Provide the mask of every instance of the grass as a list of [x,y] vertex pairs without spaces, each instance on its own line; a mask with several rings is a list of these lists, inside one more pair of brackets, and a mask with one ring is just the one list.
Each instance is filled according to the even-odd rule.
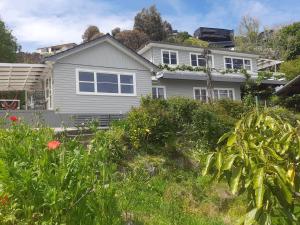
[[162,156],[153,156],[145,155],[133,158],[127,165],[120,169],[119,179],[117,193],[124,220],[133,224],[162,225],[220,225],[231,224],[239,218],[245,210],[243,199],[234,198],[229,192],[227,186],[223,183],[220,184],[212,183],[210,177],[201,177],[199,168],[182,168],[177,162],[181,160],[171,160]]

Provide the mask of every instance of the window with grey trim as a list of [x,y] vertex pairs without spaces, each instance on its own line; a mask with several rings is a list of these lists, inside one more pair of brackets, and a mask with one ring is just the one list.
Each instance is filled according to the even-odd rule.
[[205,56],[204,56],[200,54],[192,54],[190,55],[191,57],[191,66],[200,67],[206,67],[206,61]]
[[152,95],[153,99],[166,99],[165,92],[165,88],[163,87],[154,87],[156,86],[152,87]]
[[162,58],[163,64],[176,65],[177,65],[177,52],[168,50],[163,50],[162,53],[163,60]]
[[94,79],[94,73],[92,72],[81,72],[80,70],[78,79],[79,81],[79,91],[81,92],[85,92],[90,93],[95,92]]
[[135,92],[134,77],[132,74],[121,74],[101,72],[89,72],[79,71],[78,74],[78,80],[79,92],[87,93],[114,94],[126,95],[127,94],[134,94]]
[[225,57],[225,68],[228,69],[245,69],[249,71],[251,70],[251,61],[249,59],[237,58],[229,57]]

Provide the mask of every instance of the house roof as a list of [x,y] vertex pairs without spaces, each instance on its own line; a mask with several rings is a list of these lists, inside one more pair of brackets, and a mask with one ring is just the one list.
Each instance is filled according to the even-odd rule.
[[[195,51],[196,50],[202,50],[205,48],[201,47],[194,46],[183,44],[174,43],[159,41],[150,41],[138,50],[138,54],[142,54],[153,47],[171,48],[181,50]],[[229,55],[246,57],[259,58],[259,55],[248,52],[243,52],[232,50],[221,48],[217,48],[209,47],[208,49],[212,51],[213,53],[217,53]]]
[[294,79],[290,81],[281,88],[277,90],[276,94],[285,96],[289,96],[295,94],[300,94],[300,75],[298,75],[298,76],[294,78]]
[[129,56],[130,56],[143,65],[147,68],[154,71],[159,71],[159,68],[154,64],[133,50],[129,48],[117,40],[109,34],[108,34],[101,36],[94,39],[90,41],[82,43],[71,48],[53,55],[45,58],[44,61],[54,61],[54,62],[65,57],[76,53],[94,46],[105,41],[108,42]]

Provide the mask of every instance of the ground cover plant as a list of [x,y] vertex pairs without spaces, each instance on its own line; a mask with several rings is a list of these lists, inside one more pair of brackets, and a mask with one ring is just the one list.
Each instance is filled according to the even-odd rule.
[[[1,117],[0,141],[0,224],[148,224],[183,224],[194,224],[215,225],[234,224],[249,211],[247,194],[237,196],[232,194],[229,187],[222,180],[220,183],[213,181],[211,176],[202,176],[201,172],[205,167],[206,155],[225,145],[225,141],[217,143],[224,133],[234,132],[235,125],[251,108],[245,106],[241,103],[225,100],[211,104],[205,104],[190,99],[176,98],[167,100],[153,100],[145,97],[139,107],[132,110],[125,119],[114,123],[108,131],[97,130],[94,122],[88,127],[94,134],[87,144],[80,142],[81,136],[71,138],[64,134],[55,135],[51,129],[44,127],[33,129],[15,116]],[[297,124],[295,116],[285,109],[273,109],[268,112],[268,116],[279,115],[294,126]]]

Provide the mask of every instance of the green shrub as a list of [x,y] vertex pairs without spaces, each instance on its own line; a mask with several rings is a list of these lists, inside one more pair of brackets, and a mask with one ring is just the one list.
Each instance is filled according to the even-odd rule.
[[11,123],[7,129],[0,129],[0,200],[5,199],[5,203],[0,204],[0,224],[100,224],[104,225],[109,224],[121,224],[121,217],[117,205],[115,197],[115,188],[111,181],[114,170],[112,164],[108,162],[110,152],[106,149],[107,143],[102,139],[92,141],[88,151],[75,139],[68,139],[63,136],[57,141],[52,130],[45,128],[33,129],[23,124],[19,120]]

